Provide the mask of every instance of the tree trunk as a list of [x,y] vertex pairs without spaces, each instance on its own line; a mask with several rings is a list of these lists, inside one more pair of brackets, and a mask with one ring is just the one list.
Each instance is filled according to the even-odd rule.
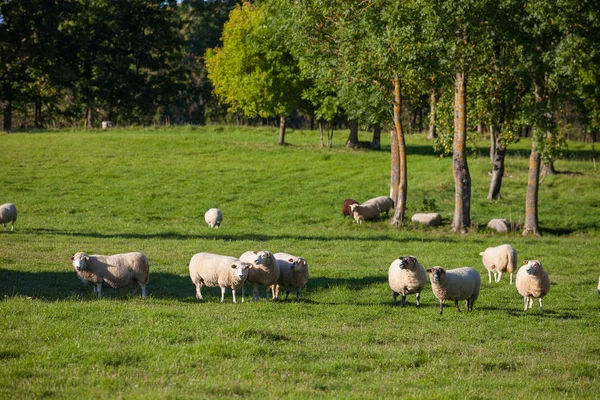
[[88,106],[86,114],[85,127],[88,128],[92,128],[93,126],[94,119],[93,102],[92,102],[88,104]]
[[597,171],[596,158],[595,153],[595,149],[596,133],[597,132],[593,131],[590,133],[591,137],[591,151],[594,170]]
[[[396,143],[398,155],[398,184],[397,195],[395,201],[395,213],[391,222],[392,226],[399,227],[403,225],[406,210],[407,188],[407,174],[405,138],[401,122],[401,106],[402,96],[400,79],[397,77],[393,79],[394,93],[394,100],[393,115],[396,132]],[[393,172],[395,168],[392,168],[392,174]]]
[[358,121],[354,120],[350,121],[349,122],[350,133],[346,143],[346,147],[352,148],[356,146],[358,143]]
[[321,148],[324,148],[324,144],[323,127],[323,121],[321,120],[319,120],[318,124],[319,124],[320,142]]
[[42,101],[40,96],[36,96],[35,98],[34,107],[34,124],[35,128],[39,128],[37,129],[43,128],[42,107]]
[[431,90],[430,101],[430,113],[429,120],[430,118],[429,126],[429,130],[427,139],[433,140],[437,137],[436,130],[436,120],[437,104],[438,98],[437,91],[435,88]]
[[286,124],[286,120],[285,116],[280,116],[279,123],[279,138],[278,143],[279,145],[283,145],[284,144],[285,136]]
[[466,233],[471,224],[470,215],[471,181],[467,160],[466,153],[467,121],[467,103],[466,99],[467,77],[465,72],[459,72],[456,74],[455,89],[454,124],[453,157],[453,172],[455,183],[455,208],[452,226],[452,231],[457,232]]
[[500,197],[500,193],[503,175],[504,175],[504,164],[506,152],[506,148],[500,140],[500,132],[498,132],[496,127],[492,126],[490,129],[490,135],[494,138],[493,155],[494,157],[492,163],[493,167],[491,180],[487,200],[496,200]]
[[398,204],[398,190],[400,179],[400,164],[398,148],[397,139],[397,133],[395,129],[390,131],[391,162],[391,171],[390,192],[390,196],[393,200],[396,207]]
[[3,112],[3,130],[8,132],[12,130],[12,101],[10,100],[4,100],[2,104]]
[[497,128],[494,126],[490,126],[489,130],[490,138],[490,161],[493,165],[496,158],[496,154],[497,142],[499,136],[499,132],[497,132]]
[[380,150],[381,136],[381,131],[382,129],[380,124],[375,124],[373,128],[373,138],[370,147],[373,150]]
[[[529,161],[529,165],[528,180],[526,196],[526,209],[525,222],[522,234],[525,236],[532,234],[537,236],[541,236],[538,219],[538,193],[540,173],[540,168],[541,156],[537,149],[537,145],[536,141],[541,136],[535,132],[536,127],[534,127],[534,131],[532,135],[532,149]],[[535,77],[535,104],[537,109],[537,113],[544,112],[545,91],[544,84],[544,77],[543,72],[537,71]]]

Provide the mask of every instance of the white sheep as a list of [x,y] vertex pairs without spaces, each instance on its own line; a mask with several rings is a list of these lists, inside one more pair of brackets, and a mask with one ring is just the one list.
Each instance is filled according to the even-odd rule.
[[416,301],[417,307],[420,307],[420,294],[427,281],[427,275],[425,270],[413,255],[406,257],[401,257],[393,261],[389,267],[388,278],[389,285],[393,293],[394,304],[397,305],[397,297],[400,293],[402,296],[401,306],[404,307],[406,303],[406,294],[416,294]]
[[306,285],[309,278],[309,271],[308,264],[304,258],[285,253],[279,252],[274,254],[280,270],[280,274],[274,289],[273,298],[278,301],[279,297],[279,293],[282,287],[286,290],[286,295],[285,300],[287,301],[290,291],[295,289],[296,295],[296,302],[300,301],[299,300],[300,289]]
[[378,219],[380,215],[379,210],[376,205],[351,204],[350,208],[352,212],[354,220],[359,224],[362,224],[362,221]]
[[221,211],[219,209],[215,208],[211,208],[206,212],[204,216],[205,220],[209,227],[214,228],[216,227],[218,229],[223,219],[223,215]]
[[14,229],[14,224],[17,219],[17,209],[15,205],[11,203],[7,203],[0,206],[0,223],[4,224],[4,229],[6,232],[8,223],[12,223],[11,227],[11,231],[15,230]]
[[377,207],[380,213],[386,212],[384,213],[388,215],[390,210],[394,210],[394,202],[392,198],[388,196],[380,196],[375,198],[370,199],[361,204],[366,205],[373,205]]
[[483,265],[487,269],[489,277],[489,283],[492,283],[492,274],[493,272],[495,282],[500,282],[503,271],[510,273],[510,284],[513,284],[513,274],[517,267],[517,252],[510,244],[504,244],[496,247],[489,247],[484,251],[479,253],[482,258]]
[[[189,269],[190,277],[196,288],[196,299],[203,299],[201,292],[202,286],[214,287],[219,286],[221,289],[221,303],[224,302],[225,293],[227,288],[231,288],[232,292],[233,302],[237,304],[236,297],[236,290],[244,285],[248,276],[248,272],[251,265],[234,257],[202,252],[194,255],[190,260]],[[246,300],[242,291],[242,303]]]
[[91,282],[94,286],[94,293],[97,293],[99,298],[101,297],[101,290],[103,283],[113,288],[121,288],[134,286],[134,295],[137,291],[137,287],[141,288],[142,298],[146,298],[146,286],[149,280],[149,263],[147,258],[144,254],[137,252],[118,254],[108,256],[102,255],[89,255],[83,252],[78,252],[69,258],[81,281],[86,284]]
[[516,276],[515,285],[518,291],[524,298],[524,312],[532,308],[534,298],[539,298],[540,310],[543,311],[542,300],[545,295],[550,291],[550,280],[540,261],[536,260],[531,260],[529,261],[525,261],[523,266],[518,271]]
[[445,271],[440,265],[427,270],[431,283],[433,293],[440,302],[440,315],[443,311],[443,304],[446,299],[450,300],[454,300],[457,311],[460,312],[458,300],[466,300],[467,311],[472,311],[475,300],[478,298],[481,282],[480,274],[475,269],[468,267],[464,267]]
[[[240,260],[252,264],[252,267],[249,272],[247,282],[253,286],[253,300],[259,300],[259,294],[258,285],[266,285],[266,299],[268,302],[269,296],[269,289],[274,290],[270,287],[276,284],[280,275],[280,270],[276,258],[268,251],[248,251],[240,256]],[[242,287],[242,292],[244,296],[245,287]]]

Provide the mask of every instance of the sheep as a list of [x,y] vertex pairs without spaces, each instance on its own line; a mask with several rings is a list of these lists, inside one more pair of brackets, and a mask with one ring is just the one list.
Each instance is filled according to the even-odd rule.
[[15,205],[11,203],[7,203],[0,206],[0,221],[4,226],[4,230],[7,231],[7,224],[12,223],[11,227],[11,231],[14,231],[14,224],[17,219],[17,209]]
[[524,312],[532,308],[533,302],[533,298],[539,298],[540,310],[543,311],[542,299],[550,291],[550,280],[540,261],[536,260],[531,260],[529,261],[525,261],[523,266],[518,271],[516,276],[515,285],[518,291],[524,298]]
[[291,288],[296,290],[296,302],[300,301],[299,300],[300,289],[306,285],[309,277],[309,271],[308,264],[304,258],[285,253],[279,252],[273,255],[276,260],[280,270],[280,274],[274,289],[273,298],[278,301],[279,297],[279,292],[281,288],[285,288],[286,292],[285,300],[287,301]]
[[219,209],[215,208],[211,208],[206,212],[204,216],[205,220],[209,227],[218,229],[223,219],[223,215],[222,213]]
[[413,255],[406,257],[400,257],[392,262],[389,268],[388,275],[388,279],[389,285],[393,292],[394,305],[397,305],[397,298],[398,294],[402,294],[402,299],[401,304],[403,308],[406,303],[406,294],[416,294],[416,301],[417,307],[420,307],[420,294],[427,281],[427,275],[425,270]]
[[394,202],[392,198],[387,196],[380,196],[375,198],[370,199],[364,202],[363,205],[375,205],[378,209],[380,213],[386,212],[384,213],[388,215],[390,210],[394,210]]
[[147,258],[144,254],[137,252],[118,254],[108,256],[102,255],[89,255],[83,252],[78,252],[69,258],[81,281],[86,284],[91,282],[94,286],[94,293],[97,293],[99,299],[101,296],[101,290],[103,282],[113,288],[121,288],[134,286],[134,295],[137,291],[137,287],[141,288],[142,298],[146,298],[146,286],[149,280],[149,263]]
[[352,214],[350,207],[353,204],[358,204],[360,203],[356,200],[349,198],[347,199],[345,199],[342,206],[342,213],[344,217],[345,217]]
[[362,221],[378,219],[380,215],[379,209],[374,205],[351,204],[350,206],[351,212],[352,210],[354,220],[359,224],[362,224]]
[[[269,290],[271,286],[276,284],[280,275],[280,269],[276,259],[270,251],[248,251],[240,256],[240,260],[251,264],[252,266],[249,272],[247,281],[253,286],[253,300],[260,300],[259,295],[258,285],[266,285],[266,300],[269,301]],[[244,296],[245,287],[242,287],[242,292]]]
[[[192,256],[189,265],[190,278],[196,287],[196,298],[202,300],[203,298],[201,291],[202,286],[214,287],[219,286],[221,289],[221,303],[224,303],[226,288],[231,288],[232,291],[233,303],[237,303],[236,296],[236,290],[244,285],[247,279],[249,270],[251,265],[234,257],[202,252]],[[242,303],[246,300],[242,291]]]
[[475,300],[478,298],[481,282],[480,274],[474,269],[469,267],[464,267],[446,271],[441,266],[437,266],[427,270],[431,283],[433,293],[440,302],[440,314],[443,314],[443,304],[446,299],[450,300],[454,300],[457,311],[460,312],[458,300],[466,300],[467,311],[472,311]]
[[489,247],[484,251],[479,253],[482,258],[483,265],[488,270],[489,280],[490,284],[492,281],[492,274],[493,272],[495,282],[500,282],[503,271],[510,273],[510,284],[513,284],[513,274],[517,267],[517,251],[510,245],[504,244],[496,247]]

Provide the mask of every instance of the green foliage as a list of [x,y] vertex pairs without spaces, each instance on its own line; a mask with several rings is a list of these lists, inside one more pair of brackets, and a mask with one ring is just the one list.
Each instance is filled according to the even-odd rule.
[[[388,192],[389,156],[386,152],[357,152],[344,147],[344,138],[334,138],[333,149],[319,149],[316,132],[296,131],[288,135],[289,146],[276,146],[274,130],[215,127],[116,129],[107,132],[55,131],[0,135],[4,151],[0,161],[3,181],[2,202],[16,202],[20,214],[13,233],[0,231],[0,369],[0,397],[117,398],[390,398],[517,398],[521,396],[595,398],[599,390],[600,344],[598,337],[597,251],[600,231],[600,176],[591,168],[590,153],[583,143],[575,143],[556,167],[572,173],[548,176],[540,187],[540,217],[546,229],[542,238],[524,238],[517,232],[500,235],[477,229],[465,236],[448,233],[454,200],[451,160],[435,158],[424,135],[407,135],[410,191],[408,210],[419,210],[425,198],[434,201],[445,225],[430,230],[409,226],[399,230],[389,226],[389,218],[358,225],[341,216],[340,205],[346,196],[362,200]],[[222,305],[218,288],[205,290],[206,301],[197,301],[187,270],[190,256],[201,251],[238,255],[247,250],[263,248],[306,256],[312,275],[300,302],[232,304],[229,290]],[[416,309],[414,296],[408,296],[407,308],[393,307],[386,274],[391,261],[401,255],[415,255],[424,266],[475,267],[482,275],[481,293],[472,313],[458,312],[448,303],[441,317],[429,283],[422,294],[422,308]],[[81,250],[103,255],[138,250],[149,255],[151,274],[145,302],[126,291],[106,288],[100,301],[77,278],[67,257]],[[489,246],[511,242],[522,259],[539,258],[550,275],[553,287],[544,301],[545,311],[522,312],[522,299],[504,276],[500,284],[489,284],[478,253]],[[504,216],[512,222],[522,222],[530,140],[512,145],[506,163],[505,195],[497,202],[486,201],[489,162],[484,156],[470,160],[473,182],[473,218],[482,225],[492,217]],[[203,212],[217,205],[225,213],[221,229],[209,229],[203,221]],[[390,148],[384,134],[381,147]],[[477,149],[486,152],[485,141]]]

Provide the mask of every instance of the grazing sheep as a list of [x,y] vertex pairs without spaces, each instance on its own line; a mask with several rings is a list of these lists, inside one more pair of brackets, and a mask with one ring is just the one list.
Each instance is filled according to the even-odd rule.
[[279,252],[273,255],[277,261],[280,271],[280,275],[274,290],[273,297],[277,301],[279,298],[279,293],[281,288],[286,289],[286,295],[285,300],[287,301],[290,291],[295,289],[296,295],[296,302],[300,301],[299,300],[300,289],[306,285],[309,277],[309,271],[308,264],[304,258],[285,253]]
[[216,227],[218,229],[223,219],[223,215],[221,211],[219,209],[215,208],[211,208],[206,212],[204,216],[205,220],[209,227],[214,228]]
[[378,219],[380,215],[379,209],[374,205],[367,205],[351,204],[350,207],[353,214],[353,218],[358,224],[362,224],[362,221]]
[[394,305],[397,305],[397,298],[398,294],[402,294],[402,299],[401,304],[404,308],[407,294],[416,294],[416,301],[417,307],[420,307],[420,294],[427,281],[427,275],[425,270],[413,255],[406,257],[401,257],[393,261],[389,267],[388,276],[389,285],[393,292]]
[[390,210],[394,210],[394,202],[392,198],[387,196],[380,196],[375,198],[370,199],[364,202],[363,205],[373,205],[377,207],[380,213],[386,212],[384,213],[388,215]]
[[532,260],[530,261],[525,261],[523,266],[518,271],[516,277],[515,284],[518,291],[524,298],[524,312],[532,308],[534,297],[539,299],[540,308],[543,312],[542,300],[545,295],[550,291],[550,282],[549,277],[539,260]]
[[[249,272],[247,281],[253,286],[253,300],[259,300],[259,294],[258,285],[266,285],[266,300],[269,301],[269,289],[277,283],[280,275],[280,270],[276,259],[273,254],[268,251],[248,251],[240,256],[240,260],[252,264],[252,267]],[[245,287],[242,287],[242,292],[244,297]]]
[[[243,287],[248,276],[248,272],[251,265],[236,258],[227,256],[209,253],[198,253],[191,257],[189,267],[190,277],[196,288],[196,299],[203,299],[201,292],[202,286],[214,287],[219,286],[221,289],[221,303],[224,303],[226,288],[231,288],[232,292],[233,302],[237,304],[236,297],[236,289]],[[242,291],[242,303],[246,299]]]
[[443,304],[446,299],[450,300],[454,300],[457,311],[460,312],[458,300],[466,300],[467,311],[472,311],[475,300],[478,298],[481,281],[480,275],[475,269],[468,267],[464,267],[446,271],[441,266],[437,266],[427,270],[431,282],[432,290],[435,296],[440,302],[440,315],[443,311]]
[[510,245],[504,244],[496,247],[489,247],[484,251],[479,253],[482,258],[483,265],[488,270],[489,280],[491,284],[492,280],[491,274],[493,273],[495,282],[500,282],[503,271],[510,273],[510,284],[513,284],[513,274],[517,267],[517,251]]
[[12,223],[11,227],[11,231],[15,230],[14,229],[14,224],[17,219],[17,209],[15,205],[11,203],[7,203],[0,206],[0,223],[4,224],[4,229],[6,232],[8,223]]
[[353,204],[359,204],[359,202],[353,199],[348,198],[350,199],[345,199],[342,206],[342,213],[344,217],[345,217],[352,214],[350,207]]
[[94,293],[97,293],[100,299],[102,286],[103,282],[113,288],[121,288],[134,286],[134,295],[137,291],[137,287],[141,287],[142,298],[146,298],[146,286],[149,280],[149,263],[147,258],[143,253],[135,252],[107,256],[101,255],[89,255],[83,252],[78,252],[69,258],[81,281],[85,283],[92,283],[94,286]]

